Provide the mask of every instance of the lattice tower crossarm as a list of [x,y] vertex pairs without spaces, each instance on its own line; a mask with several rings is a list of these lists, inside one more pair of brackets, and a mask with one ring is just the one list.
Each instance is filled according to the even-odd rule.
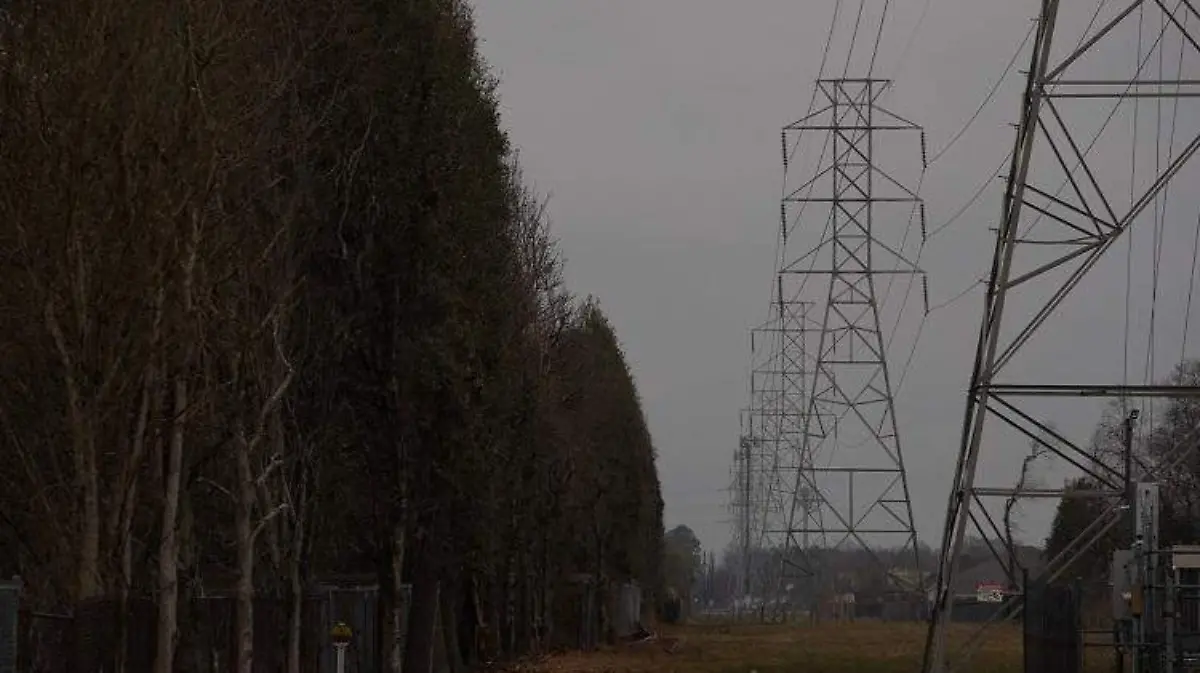
[[919,126],[883,108],[879,100],[890,82],[872,79],[818,80],[821,109],[785,128],[785,148],[789,134],[827,133],[833,150],[827,165],[819,165],[813,178],[788,193],[784,201],[784,233],[789,233],[788,205],[828,214],[827,235],[806,254],[791,258],[781,272],[805,286],[804,278],[826,280],[821,326],[813,359],[798,465],[794,478],[783,562],[793,576],[806,578],[814,601],[820,593],[850,590],[824,571],[827,554],[853,548],[871,559],[882,590],[896,590],[891,566],[877,554],[882,546],[901,551],[898,567],[907,565],[921,577],[909,489],[896,421],[893,387],[887,361],[875,279],[922,274],[897,246],[879,237],[880,230],[901,233],[917,213],[925,217],[919,196],[877,157],[880,136],[911,136],[914,160],[919,139],[923,162],[925,137]]
[[[1150,385],[1019,382],[1003,377],[1031,338],[1045,325],[1139,216],[1164,193],[1165,187],[1200,148],[1200,133],[1193,135],[1140,185],[1123,195],[1105,185],[1087,155],[1104,128],[1090,138],[1063,113],[1063,100],[1096,101],[1101,115],[1109,108],[1145,96],[1181,99],[1200,95],[1200,83],[1181,79],[1176,82],[1140,79],[1141,67],[1128,79],[1099,79],[1073,75],[1088,54],[1113,39],[1115,28],[1131,21],[1141,30],[1139,10],[1162,12],[1162,17],[1144,17],[1148,24],[1177,30],[1181,48],[1200,56],[1200,44],[1185,22],[1198,19],[1194,3],[1132,0],[1116,16],[1093,25],[1074,48],[1052,53],[1059,12],[1059,0],[1042,0],[997,234],[973,368],[966,401],[960,448],[949,499],[924,665],[926,673],[968,669],[970,651],[983,640],[983,629],[952,659],[948,644],[958,566],[970,524],[983,539],[1006,543],[985,503],[991,498],[1014,499],[1065,495],[1098,498],[1109,503],[1106,509],[1068,544],[1033,580],[1053,580],[1121,521],[1132,471],[1072,441],[1043,419],[1041,406],[1049,397],[1076,396],[1118,400],[1198,396],[1200,388]],[[1087,476],[1096,487],[1090,491],[1008,488],[976,484],[986,420],[1016,431]],[[1009,310],[1017,287],[1042,289],[1045,299],[1031,312]],[[1137,478],[1155,478],[1154,472],[1175,466],[1192,447],[1180,447]],[[1018,574],[1013,549],[992,549],[1011,582]],[[994,618],[1016,617],[1022,609],[1018,601],[998,607]],[[1045,185],[1041,168],[1059,173],[1062,185]],[[1029,234],[1038,222],[1054,234]],[[1030,170],[1038,157],[1039,171]]]

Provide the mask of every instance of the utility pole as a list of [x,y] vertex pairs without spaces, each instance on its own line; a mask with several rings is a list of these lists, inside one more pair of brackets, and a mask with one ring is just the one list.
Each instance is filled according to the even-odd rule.
[[751,522],[752,512],[750,502],[750,496],[752,491],[751,476],[752,462],[751,443],[749,439],[743,436],[742,441],[743,453],[744,496],[745,500],[743,508],[743,547],[742,552],[744,581],[742,595],[749,597],[751,590],[751,575],[750,571],[752,542],[751,535]]
[[1138,418],[1140,411],[1132,408],[1122,423],[1123,473],[1124,471],[1124,503],[1126,508],[1127,528],[1129,536],[1129,545],[1131,549],[1137,535],[1135,507],[1136,499],[1136,485],[1133,475],[1133,445],[1134,425]]
[[735,461],[737,468],[734,476],[736,489],[735,501],[737,509],[737,541],[740,548],[740,565],[738,587],[741,597],[749,596],[751,589],[751,579],[750,560],[752,544],[752,468],[753,464],[752,437],[744,432],[739,436],[739,445]]
[[[1139,538],[1137,486],[1133,476],[1133,445],[1134,425],[1140,414],[1139,409],[1131,409],[1122,422],[1122,449],[1124,488],[1125,527],[1128,532],[1127,549],[1135,549]],[[1124,673],[1125,659],[1120,647],[1114,647],[1115,670],[1119,673]],[[1114,638],[1119,637],[1114,624]]]
[[709,553],[708,588],[708,602],[710,607],[714,603],[715,589],[715,572],[716,568],[715,553],[711,551]]

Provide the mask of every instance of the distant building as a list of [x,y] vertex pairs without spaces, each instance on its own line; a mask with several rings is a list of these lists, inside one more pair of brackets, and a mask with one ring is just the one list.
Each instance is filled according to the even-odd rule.
[[1045,566],[1041,550],[1027,546],[1021,546],[1016,549],[1015,559],[1017,564],[1015,577],[1010,579],[1004,565],[990,554],[985,557],[979,558],[973,564],[968,557],[962,560],[952,588],[954,596],[959,600],[974,600],[977,596],[977,587],[989,585],[999,585],[1003,587],[1005,595],[1023,592],[1021,568],[1027,568],[1032,575],[1040,572]]

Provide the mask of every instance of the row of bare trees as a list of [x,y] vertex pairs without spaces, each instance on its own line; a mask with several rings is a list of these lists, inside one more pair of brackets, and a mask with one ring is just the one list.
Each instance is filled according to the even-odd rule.
[[[235,593],[238,673],[252,671],[254,596],[277,596],[291,604],[288,671],[299,671],[301,597],[309,580],[324,573],[376,573],[382,586],[389,662],[428,671],[438,610],[455,669],[475,657],[520,654],[551,638],[564,611],[554,597],[579,573],[659,587],[663,512],[652,448],[635,387],[613,330],[594,301],[576,302],[562,287],[561,265],[541,202],[526,186],[499,122],[493,81],[477,54],[470,14],[462,0],[242,0],[139,0],[53,3],[11,0],[0,15],[0,513],[0,569],[23,575],[36,608],[66,610],[86,599],[150,596],[157,602],[156,671],[171,671],[190,598],[222,591]],[[396,604],[400,584],[413,586],[407,633],[400,635]]]

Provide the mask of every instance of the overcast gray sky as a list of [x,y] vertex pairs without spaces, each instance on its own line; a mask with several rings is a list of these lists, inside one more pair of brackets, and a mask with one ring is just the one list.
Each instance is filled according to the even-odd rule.
[[[721,548],[730,538],[727,486],[738,433],[738,410],[748,402],[749,328],[765,319],[773,280],[781,182],[780,128],[806,112],[835,2],[775,0],[475,0],[482,51],[499,76],[503,120],[536,188],[551,196],[550,211],[567,260],[567,281],[574,293],[597,295],[616,327],[635,374],[658,452],[668,527],[682,522],[695,529],[706,547]],[[928,241],[921,254],[933,307],[965,294],[929,315],[897,401],[897,416],[910,476],[916,523],[921,539],[937,544],[961,431],[964,399],[982,307],[982,292],[968,290],[988,273],[1002,180],[992,179],[982,198]],[[938,154],[971,119],[1021,44],[1040,5],[1032,0],[891,0],[874,75],[896,79],[885,106],[926,127],[930,157]],[[1029,358],[1013,374],[1046,382],[1122,381],[1127,257],[1101,264],[1059,319],[1030,345]],[[1006,170],[1028,59],[1028,44],[996,93],[956,142],[931,165],[921,184],[931,232],[967,203],[981,186]],[[1196,212],[1194,196],[1181,188],[1162,221],[1154,370],[1159,378],[1179,359]],[[1130,377],[1144,377],[1152,255],[1132,271]],[[1099,403],[1086,399],[1047,407],[1046,417],[1082,443],[1100,415]],[[1023,444],[1010,437],[993,446],[981,469],[992,485],[1012,483],[1024,452]],[[919,289],[905,307],[890,354],[895,378],[903,365],[924,311]],[[826,75],[841,75],[858,2],[844,0]],[[1137,31],[1117,38],[1089,72],[1113,76],[1117,64],[1133,64]],[[1066,3],[1058,40],[1070,47],[1096,8],[1096,0]],[[1129,202],[1128,139],[1096,147]],[[867,0],[852,76],[862,76],[883,1]],[[1022,529],[1033,542],[1044,538],[1051,511],[1030,507]],[[1153,171],[1155,109],[1140,109],[1150,149],[1137,160],[1145,176]],[[787,253],[794,256],[815,243],[824,221],[802,225]],[[1175,151],[1194,136],[1200,115],[1180,109]],[[1081,102],[1079,123],[1103,121],[1108,109]],[[1138,258],[1152,251],[1152,217],[1134,244]],[[1056,486],[1067,473],[1046,465],[1040,481]],[[902,223],[876,224],[883,238],[901,234]],[[883,313],[895,317],[903,292],[896,291]],[[1016,304],[1014,315],[1030,315],[1032,304]],[[905,250],[916,256],[915,237]]]

